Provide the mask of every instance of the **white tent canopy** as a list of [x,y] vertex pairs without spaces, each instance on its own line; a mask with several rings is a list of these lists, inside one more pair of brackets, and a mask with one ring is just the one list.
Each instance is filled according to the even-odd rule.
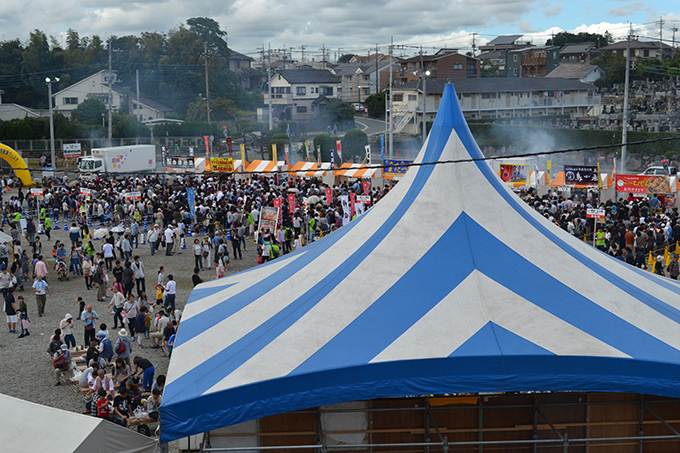
[[160,451],[158,441],[100,418],[78,414],[22,400],[2,394],[0,394],[0,420],[2,420],[1,451],[9,452],[94,453],[154,453]]

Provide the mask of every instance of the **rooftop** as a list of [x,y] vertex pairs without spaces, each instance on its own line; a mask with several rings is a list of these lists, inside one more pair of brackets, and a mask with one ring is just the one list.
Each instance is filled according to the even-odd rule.
[[[506,78],[479,78],[457,79],[450,82],[454,84],[456,92],[460,94],[469,93],[537,91],[591,90],[597,90],[594,85],[564,78],[537,78],[510,77]],[[428,79],[427,84],[427,90],[428,94],[442,94],[447,81],[444,79]],[[410,91],[411,90],[421,91],[421,80],[409,82],[396,88],[398,90]]]
[[276,73],[292,84],[317,83],[338,83],[341,81],[328,70],[306,69],[298,69],[294,70],[281,70]]

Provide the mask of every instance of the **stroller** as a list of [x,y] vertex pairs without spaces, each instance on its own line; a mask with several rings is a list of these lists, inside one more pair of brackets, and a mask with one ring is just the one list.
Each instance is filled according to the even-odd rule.
[[55,263],[55,268],[57,275],[59,281],[69,281],[69,273],[68,268],[65,262],[61,260],[57,260],[56,265]]

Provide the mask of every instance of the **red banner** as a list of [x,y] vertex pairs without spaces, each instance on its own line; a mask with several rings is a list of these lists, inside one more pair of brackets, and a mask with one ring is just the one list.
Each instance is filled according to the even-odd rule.
[[208,136],[204,136],[204,140],[206,149],[206,154],[207,158],[210,154],[209,139],[209,137]]
[[654,194],[669,193],[670,191],[669,178],[665,176],[647,175],[616,175],[616,191],[637,194]]
[[295,195],[293,194],[288,194],[288,198],[289,210],[290,214],[294,214],[295,212]]
[[364,180],[363,182],[362,180],[363,191],[364,195],[369,195],[369,193],[371,182],[366,180]]
[[350,193],[350,201],[352,217],[355,215],[355,201],[356,197],[354,193]]
[[331,188],[327,188],[325,189],[326,193],[326,197],[327,205],[328,206],[330,207],[332,204],[332,190]]
[[282,200],[279,198],[275,198],[273,201],[273,203],[274,207],[278,209],[279,215],[279,221],[281,220],[282,214],[282,209],[281,211],[282,204]]

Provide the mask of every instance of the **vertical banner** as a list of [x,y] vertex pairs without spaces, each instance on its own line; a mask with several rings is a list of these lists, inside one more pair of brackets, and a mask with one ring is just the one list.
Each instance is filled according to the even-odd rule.
[[245,144],[240,144],[241,160],[242,161],[241,164],[245,170]]
[[539,170],[537,163],[535,166],[535,176],[536,188],[537,190],[540,189],[540,185]]
[[295,195],[291,193],[292,194],[288,194],[288,197],[289,211],[291,215],[295,213]]
[[289,157],[289,146],[287,143],[285,146],[284,144],[285,156],[285,161],[286,165],[288,165]]
[[369,195],[369,193],[371,182],[370,180],[363,180],[362,183],[363,191],[364,195]]
[[553,183],[552,182],[551,164],[551,160],[549,160],[548,159],[547,164],[548,183],[549,184]]
[[209,138],[208,136],[203,136],[206,149],[206,156],[209,157],[210,153]]
[[600,171],[600,165],[598,162],[597,166],[597,170],[598,186],[599,190],[602,190],[602,181]]
[[337,140],[336,143],[336,148],[339,159],[341,163],[343,162],[342,151],[342,144],[341,140]]
[[384,135],[380,135],[380,153],[381,159],[384,159],[385,157],[385,152],[384,154],[385,148],[385,137]]
[[328,206],[330,207],[332,204],[332,189],[330,188],[326,188],[325,191],[326,195],[326,199],[327,205]]
[[167,165],[166,160],[166,147],[164,146],[162,146],[162,165],[165,166]]
[[189,155],[190,157],[194,157],[194,149],[193,147],[189,147]]
[[307,162],[311,161],[310,160],[310,144],[308,138],[306,141],[305,139],[306,157]]
[[277,156],[277,146],[274,142],[272,145],[272,160],[275,164],[278,161]]
[[613,175],[612,179],[615,180],[616,178],[616,159],[614,156],[613,161]]
[[190,210],[190,214],[191,218],[195,218],[196,216],[195,196],[194,189],[192,188],[188,188],[186,189],[187,193],[187,200]]
[[350,198],[351,212],[352,218],[354,217],[355,213],[355,198],[356,196],[354,192],[350,193]]
[[317,164],[320,165],[321,165],[322,160],[321,156],[321,152],[320,145],[316,147],[317,153]]
[[351,219],[351,209],[350,205],[349,198],[347,195],[343,195],[339,197],[341,198],[340,199],[343,212],[343,226],[344,226],[350,223]]
[[367,165],[370,165],[371,163],[371,152],[370,143],[369,145],[365,145],[366,157],[366,161]]
[[334,158],[334,154],[333,150],[331,150],[330,155],[330,163],[331,169],[334,169],[335,167]]
[[273,201],[273,203],[274,207],[278,210],[279,220],[280,220],[282,213],[281,211],[282,201],[280,198],[275,198]]

